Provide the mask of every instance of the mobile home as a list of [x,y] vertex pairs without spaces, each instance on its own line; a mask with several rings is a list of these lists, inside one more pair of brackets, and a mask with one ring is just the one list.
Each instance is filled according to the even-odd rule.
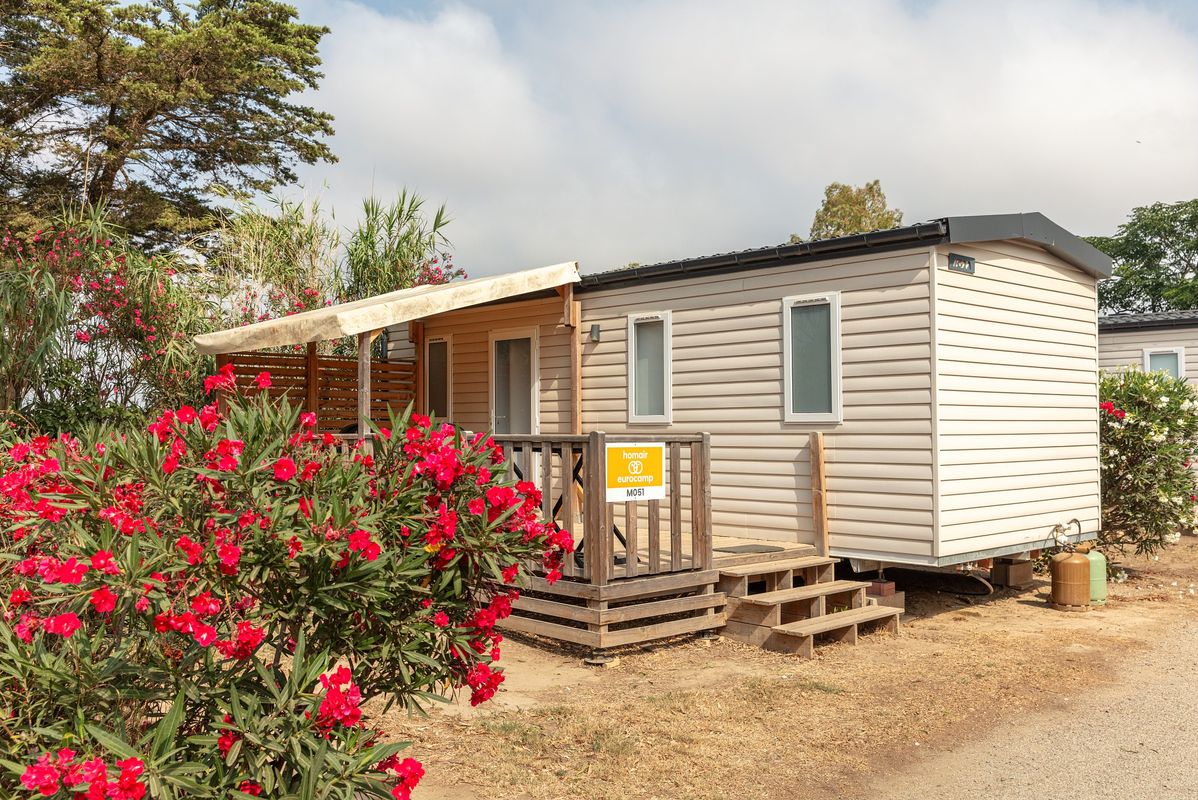
[[[1105,370],[1118,370],[1134,366],[1147,371],[1164,370],[1174,377],[1186,377],[1191,383],[1198,382],[1198,310],[1174,310],[1154,313],[1123,313],[1104,316],[1099,319],[1099,366]],[[1187,349],[1191,355],[1187,361]]]
[[[814,634],[856,632],[856,623],[893,617],[867,606],[862,583],[835,580],[828,566],[840,557],[870,564],[954,565],[1046,547],[1061,529],[1090,538],[1099,524],[1097,281],[1110,275],[1110,259],[1039,213],[948,218],[867,234],[579,275],[571,264],[389,295],[202,337],[200,348],[219,354],[358,334],[362,343],[360,417],[378,416],[385,403],[412,397],[418,407],[472,430],[493,430],[511,450],[515,466],[546,488],[546,514],[576,530],[585,551],[558,585],[537,584],[516,627],[600,647],[724,625],[746,640],[808,651]],[[611,502],[612,443],[661,453],[661,493],[644,502]],[[413,385],[382,400],[370,395],[369,336],[386,329],[390,359],[410,365]],[[307,370],[307,402],[320,412],[319,363]]]

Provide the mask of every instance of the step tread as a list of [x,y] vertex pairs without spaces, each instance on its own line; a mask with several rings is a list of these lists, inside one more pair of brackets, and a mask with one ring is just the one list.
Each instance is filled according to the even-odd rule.
[[761,605],[773,605],[825,595],[833,594],[869,587],[869,582],[842,580],[833,581],[756,594],[750,594],[736,599],[740,602]]
[[823,556],[805,556],[798,558],[785,560],[769,561],[734,566],[718,567],[722,576],[735,577],[742,577],[768,574],[790,570],[837,563],[839,559]]
[[804,636],[827,632],[859,623],[872,621],[892,616],[897,617],[902,613],[901,609],[885,606],[866,606],[858,608],[776,626],[772,628],[776,633]]

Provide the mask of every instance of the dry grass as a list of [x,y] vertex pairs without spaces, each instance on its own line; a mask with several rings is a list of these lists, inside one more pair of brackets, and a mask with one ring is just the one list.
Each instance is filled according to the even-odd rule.
[[870,775],[1007,716],[1055,704],[1110,677],[1113,666],[1124,654],[1147,645],[1162,627],[1191,607],[1188,583],[1198,579],[1198,546],[1190,538],[1161,561],[1131,562],[1137,570],[1129,582],[1115,586],[1109,607],[1086,615],[1048,611],[1035,590],[971,603],[950,595],[909,594],[903,635],[870,634],[856,647],[834,645],[817,648],[817,658],[805,661],[725,641],[708,643],[684,640],[655,650],[625,653],[616,667],[588,671],[562,656],[511,643],[519,664],[509,665],[511,692],[521,705],[464,715],[452,707],[422,719],[393,716],[387,721],[393,735],[412,739],[430,774],[416,800],[459,800],[476,797],[533,798],[817,798],[850,796]]

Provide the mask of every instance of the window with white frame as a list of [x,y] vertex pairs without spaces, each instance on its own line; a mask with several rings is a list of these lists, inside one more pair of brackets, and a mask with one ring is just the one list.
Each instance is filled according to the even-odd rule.
[[1155,371],[1163,371],[1175,378],[1183,376],[1185,372],[1185,356],[1183,346],[1174,348],[1166,348],[1144,349],[1143,354],[1143,367],[1146,372]]
[[426,342],[425,363],[425,408],[429,414],[441,419],[448,419],[452,414],[452,340],[450,336],[429,338]]
[[670,423],[672,415],[671,385],[672,377],[670,330],[671,324],[670,311],[632,315],[628,319],[628,422],[633,423]]
[[840,422],[842,418],[840,330],[840,293],[832,292],[823,294],[787,297],[782,300],[783,325],[784,419],[788,422]]

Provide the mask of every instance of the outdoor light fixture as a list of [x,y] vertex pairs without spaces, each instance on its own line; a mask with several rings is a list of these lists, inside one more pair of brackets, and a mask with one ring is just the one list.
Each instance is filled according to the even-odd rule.
[[591,325],[589,335],[590,341],[597,343],[601,341],[601,326],[597,323]]

